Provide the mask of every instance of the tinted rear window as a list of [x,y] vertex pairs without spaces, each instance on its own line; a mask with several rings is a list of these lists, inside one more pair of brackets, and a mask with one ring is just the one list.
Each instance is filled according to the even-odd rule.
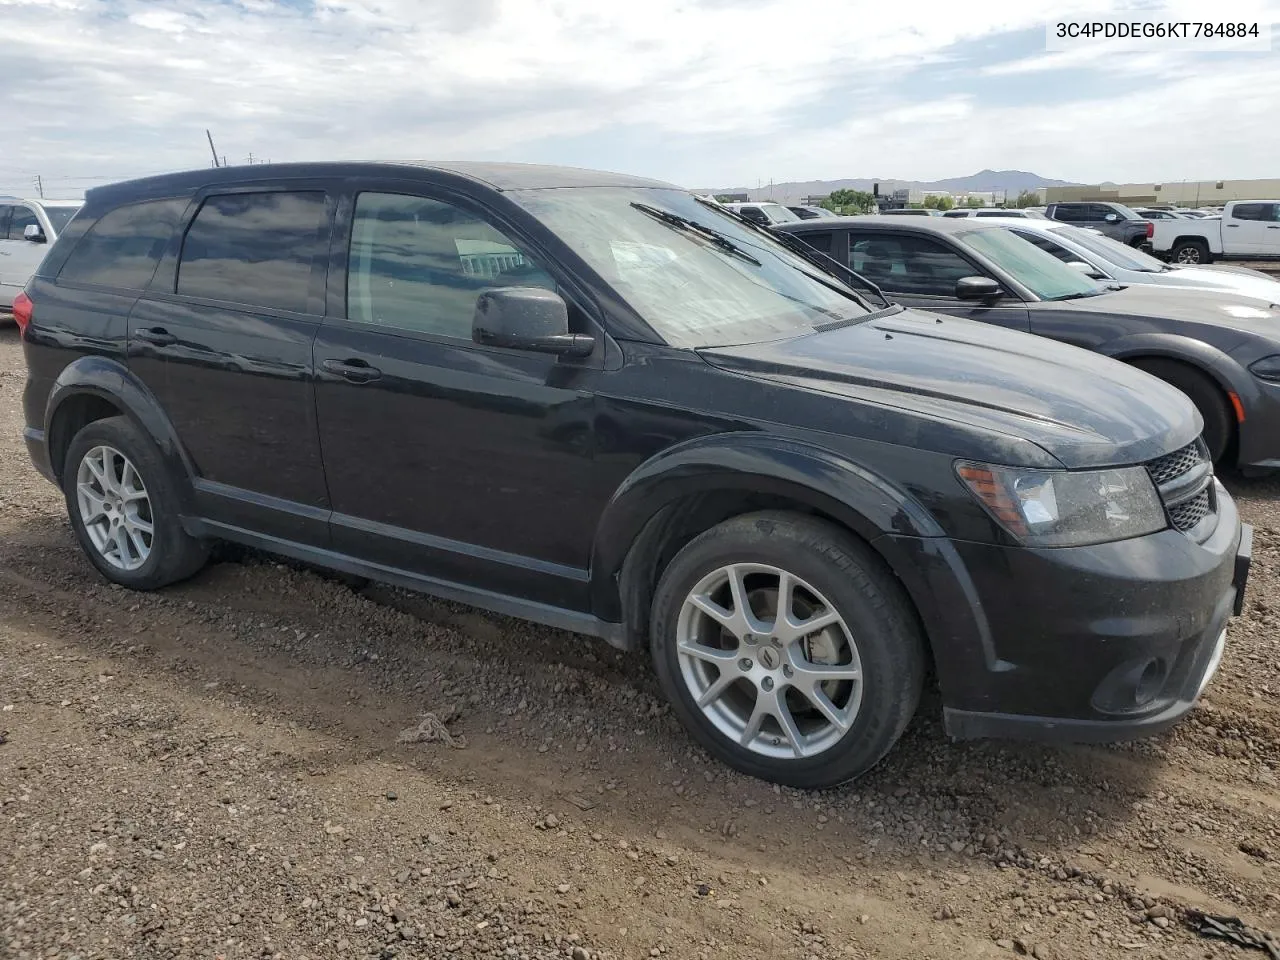
[[168,199],[127,205],[108,212],[80,238],[58,275],[58,279],[135,290],[145,289],[180,220],[188,201],[184,199]]
[[209,196],[202,206],[184,240],[177,281],[178,294],[300,312],[306,312],[313,264],[327,251],[324,192],[289,192],[281,191]]

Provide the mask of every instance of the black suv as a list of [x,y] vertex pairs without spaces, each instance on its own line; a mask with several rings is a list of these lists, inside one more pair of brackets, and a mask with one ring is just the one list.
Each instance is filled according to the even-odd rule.
[[1049,204],[1046,208],[1045,217],[1079,227],[1095,229],[1112,238],[1133,247],[1148,247],[1154,234],[1154,223],[1142,217],[1133,210],[1121,204],[1106,202],[1063,202]]
[[[835,784],[867,770],[890,749],[914,713],[927,671],[937,675],[950,735],[1112,740],[1161,730],[1188,711],[1221,657],[1227,620],[1242,599],[1251,539],[1205,458],[1197,411],[1179,391],[1114,361],[1035,337],[864,299],[831,261],[666,183],[590,171],[505,164],[387,165],[350,163],[210,169],[93,189],[17,304],[28,366],[25,434],[34,463],[65,492],[74,534],[104,577],[135,589],[154,589],[196,573],[219,538],[606,639],[622,649],[649,649],[674,711],[713,755],[750,774],[805,787]],[[1184,533],[1165,506],[1200,497],[1211,519]]]

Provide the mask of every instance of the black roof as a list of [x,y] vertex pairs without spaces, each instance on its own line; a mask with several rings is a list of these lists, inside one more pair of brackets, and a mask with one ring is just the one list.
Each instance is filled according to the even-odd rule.
[[870,215],[864,216],[825,218],[772,225],[772,229],[792,233],[828,231],[842,227],[896,232],[911,231],[942,234],[965,233],[977,230],[994,230],[1005,229],[1001,224],[983,223],[980,218],[970,217],[957,218],[935,217],[887,217]]
[[259,179],[349,177],[363,174],[415,179],[432,172],[448,174],[481,183],[500,191],[565,187],[608,186],[681,189],[670,183],[623,174],[563,166],[535,164],[469,161],[447,162],[418,161],[389,163],[352,161],[244,165],[186,171],[121,182],[87,191],[86,199],[108,198],[116,193],[151,194],[172,190],[193,189],[213,184]]

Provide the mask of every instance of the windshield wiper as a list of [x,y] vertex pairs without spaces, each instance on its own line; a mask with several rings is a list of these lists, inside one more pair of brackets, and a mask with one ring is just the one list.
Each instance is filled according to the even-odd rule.
[[756,266],[762,266],[761,262],[740,247],[727,237],[698,222],[670,212],[638,202],[631,202],[631,206],[651,217],[676,229],[695,234],[727,252]]
[[[887,308],[893,304],[876,284],[846,265],[823,253],[785,232],[774,231],[742,216],[734,211],[700,197],[694,197],[697,202],[724,215],[757,232],[765,234],[826,274],[837,277],[847,284],[846,277],[850,277],[876,295]],[[872,306],[854,289],[854,298],[868,310],[874,312]],[[836,268],[844,277],[832,271],[832,267]]]
[[1056,302],[1079,299],[1088,298],[1099,295],[1099,292],[1078,292],[1050,298],[1052,302]]

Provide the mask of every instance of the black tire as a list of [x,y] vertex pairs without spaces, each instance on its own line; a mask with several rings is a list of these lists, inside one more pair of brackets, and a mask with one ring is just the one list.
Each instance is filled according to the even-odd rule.
[[[658,679],[676,714],[695,738],[715,757],[738,771],[771,782],[808,789],[831,787],[862,775],[876,765],[896,743],[912,717],[920,699],[926,662],[924,637],[914,609],[898,582],[868,546],[831,524],[799,515],[779,512],[761,512],[733,518],[699,535],[675,556],[662,575],[652,604],[651,649]],[[681,609],[687,596],[703,577],[730,563],[762,563],[779,567],[812,585],[842,616],[856,645],[862,673],[862,700],[847,732],[822,752],[806,758],[780,759],[751,751],[720,731],[698,705],[681,671],[676,639]]]
[[1204,240],[1193,239],[1177,242],[1171,250],[1169,256],[1169,261],[1176,264],[1208,264],[1212,262],[1212,257],[1207,244]]
[[1134,362],[1136,366],[1182,391],[1192,402],[1199,412],[1204,423],[1203,438],[1212,461],[1216,463],[1224,457],[1230,448],[1235,432],[1235,423],[1229,401],[1217,383],[1205,373],[1185,363],[1161,358],[1151,358]]
[[[209,554],[209,544],[188,535],[180,524],[177,482],[152,441],[126,417],[119,416],[92,422],[78,432],[69,445],[62,473],[62,485],[72,528],[86,555],[103,576],[112,582],[137,590],[157,589],[190,577],[205,565]],[[113,447],[127,458],[140,478],[148,498],[153,532],[149,554],[141,565],[132,570],[114,566],[95,546],[86,528],[77,501],[77,480],[80,464],[88,452],[99,446]]]

